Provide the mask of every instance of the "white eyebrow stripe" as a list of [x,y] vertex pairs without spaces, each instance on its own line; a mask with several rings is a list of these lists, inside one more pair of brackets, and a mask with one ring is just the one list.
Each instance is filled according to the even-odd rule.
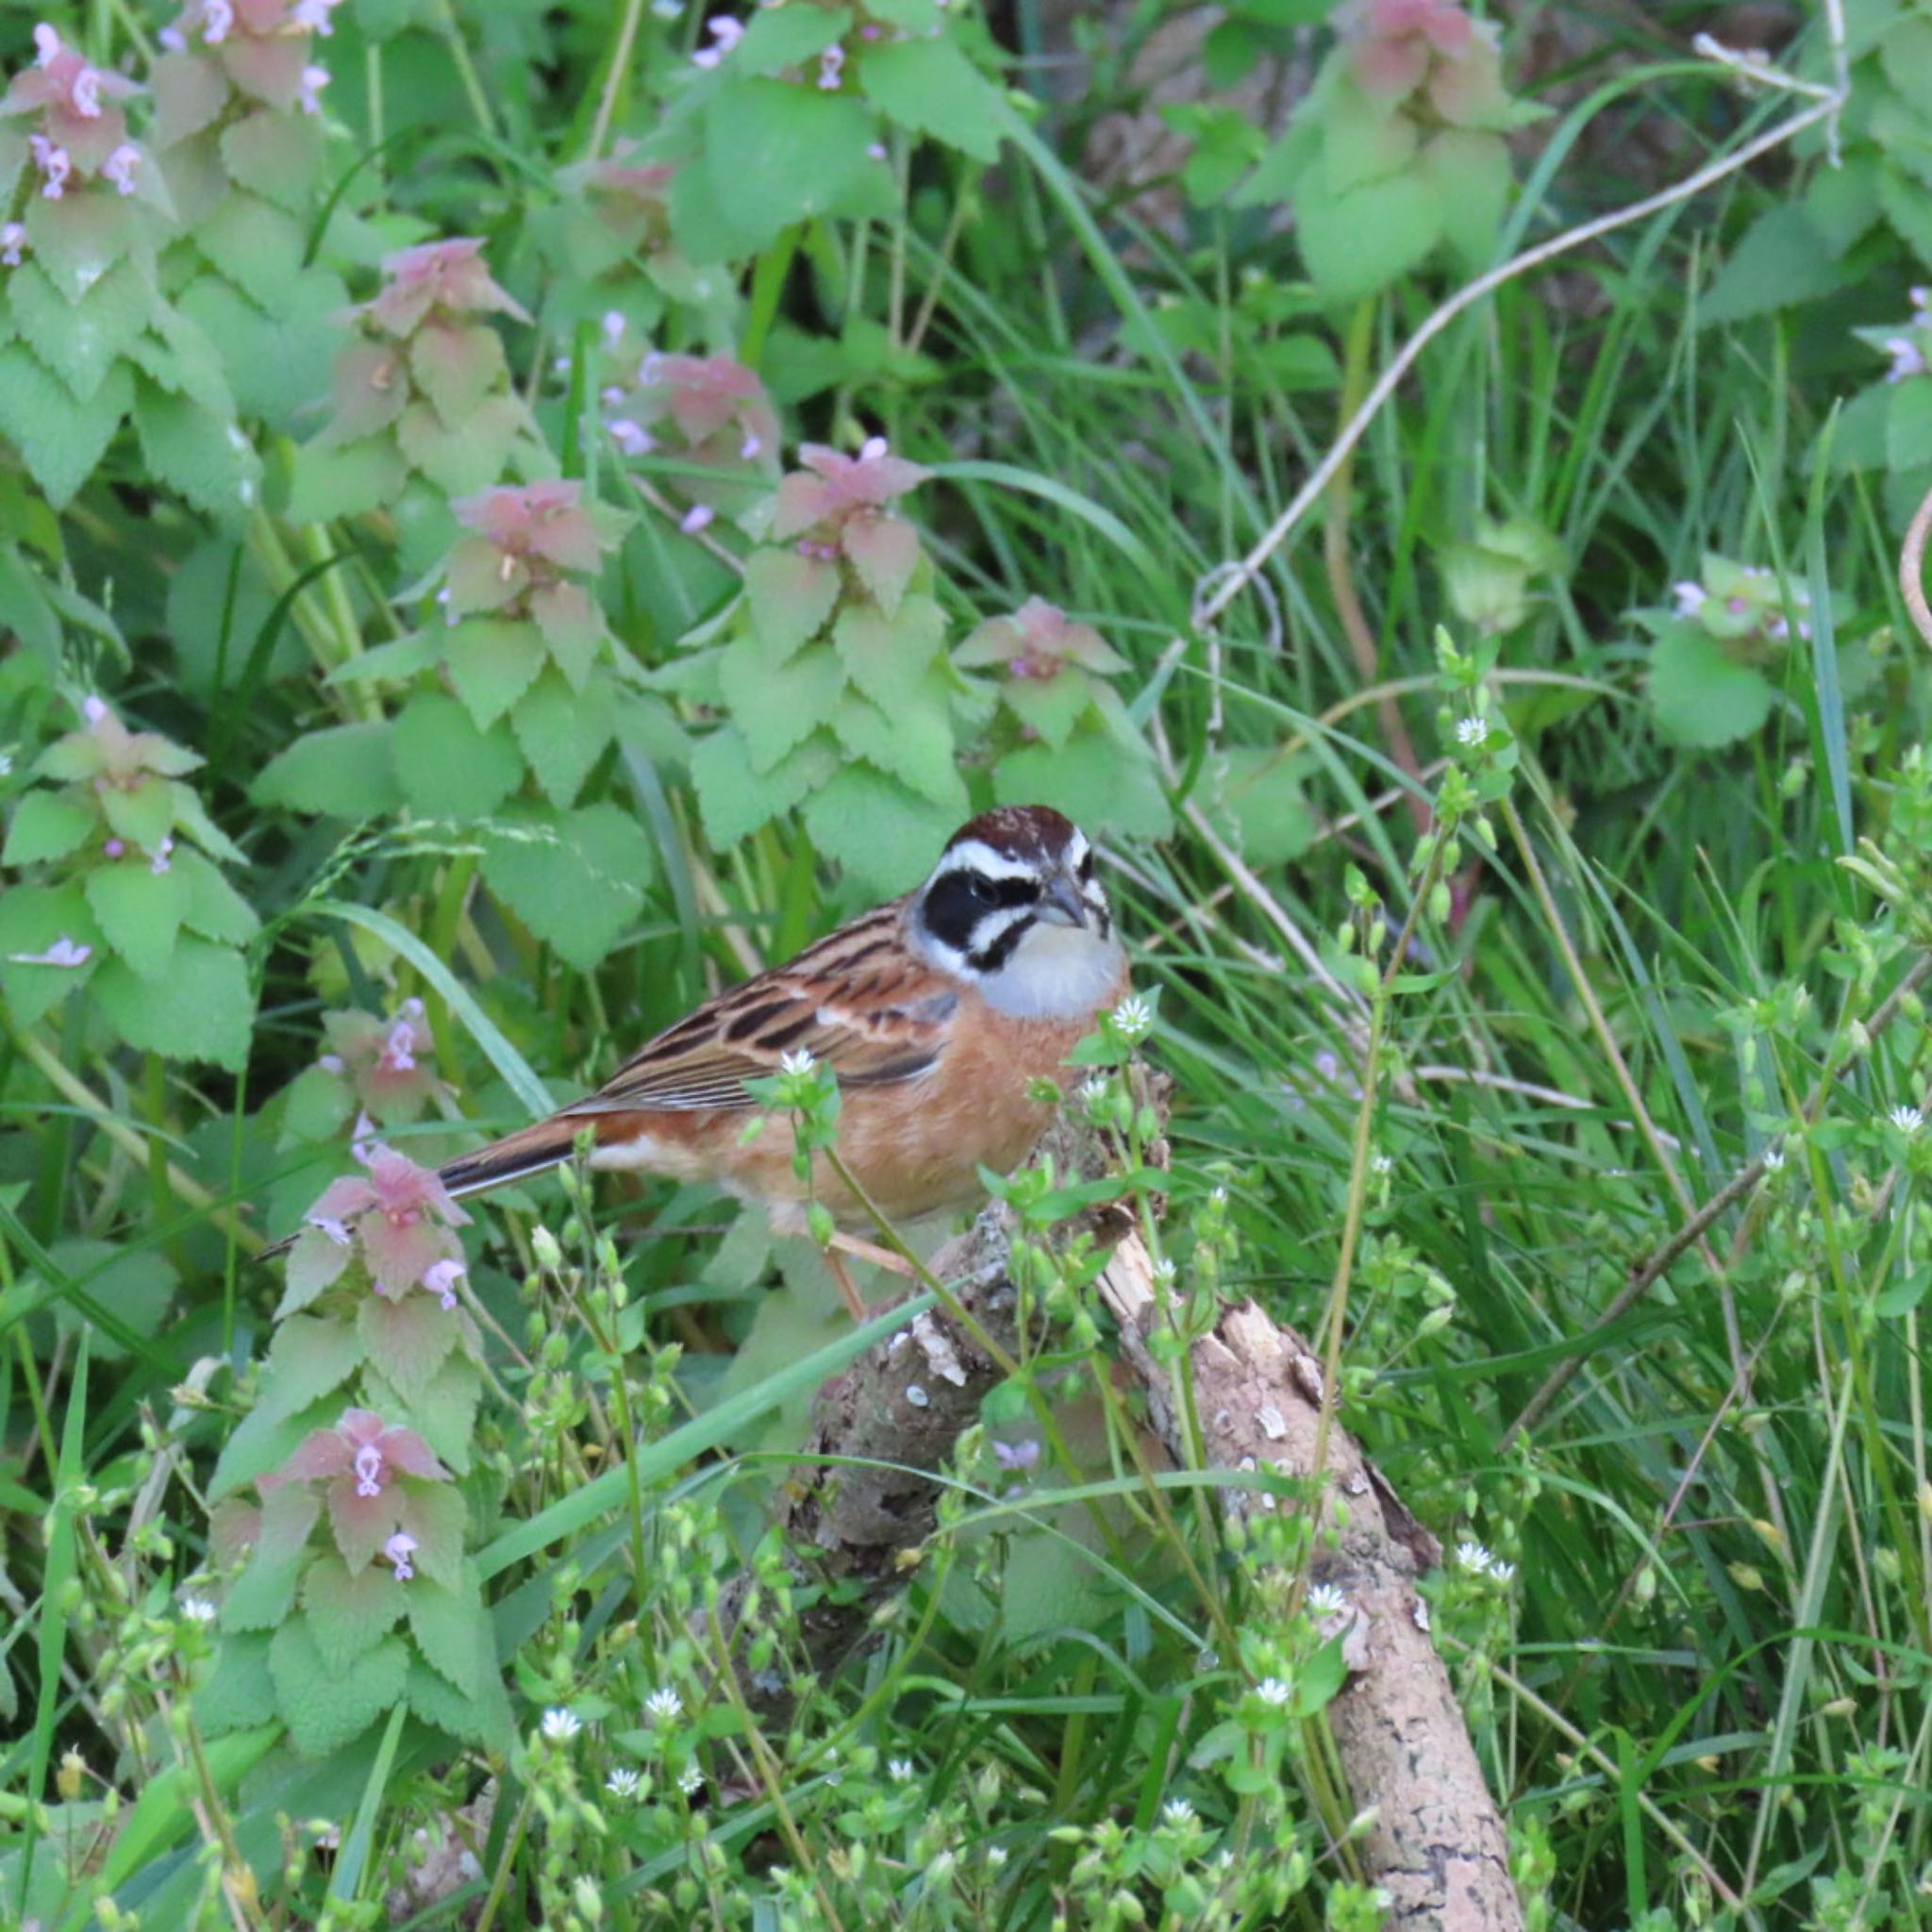
[[974,873],[993,880],[1038,878],[1041,871],[1038,864],[1001,854],[975,839],[957,845],[941,858],[929,882],[958,873]]
[[1075,826],[1067,851],[1067,863],[1070,870],[1076,869],[1090,855],[1091,847],[1085,835]]

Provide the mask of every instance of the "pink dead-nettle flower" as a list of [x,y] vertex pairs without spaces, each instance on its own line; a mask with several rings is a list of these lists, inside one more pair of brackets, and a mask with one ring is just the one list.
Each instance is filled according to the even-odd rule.
[[837,91],[841,88],[843,64],[846,57],[842,46],[835,42],[824,50],[820,57],[818,86],[823,91]]
[[289,14],[289,24],[296,29],[309,31],[325,38],[333,34],[332,11],[341,0],[298,0]]
[[471,237],[421,244],[391,254],[381,260],[387,284],[363,311],[392,336],[410,336],[435,309],[452,315],[498,311],[525,322],[531,320],[520,305],[494,282],[482,259],[483,242]]
[[172,854],[175,844],[172,836],[164,836],[152,855],[150,872],[158,876],[168,873],[172,868]]
[[124,143],[116,148],[102,166],[101,175],[123,195],[132,195],[136,191],[134,173],[143,158],[140,149],[130,143]]
[[367,1177],[352,1175],[337,1179],[313,1205],[304,1219],[335,1245],[346,1232],[358,1243],[377,1292],[395,1300],[423,1283],[438,1261],[460,1258],[452,1229],[470,1221],[433,1171],[420,1166],[395,1150],[379,1144],[370,1147]]
[[928,472],[913,462],[891,456],[884,438],[871,438],[856,458],[824,445],[805,444],[799,453],[804,469],[785,476],[779,484],[773,535],[779,541],[816,527],[839,531],[854,519],[879,512],[927,478]]
[[1350,63],[1356,79],[1368,93],[1391,104],[1407,101],[1426,82],[1430,106],[1447,121],[1463,125],[1502,106],[1496,37],[1491,24],[1475,22],[1457,0],[1352,0],[1337,14],[1337,25],[1352,45]]
[[22,252],[27,240],[25,225],[19,222],[7,222],[0,229],[0,264],[9,267],[19,266],[22,259]]
[[326,1015],[323,1024],[328,1049],[318,1061],[323,1068],[346,1079],[359,1104],[387,1124],[415,1119],[440,1085],[425,1058],[432,1042],[422,1000],[406,1000],[391,1019],[386,1021],[358,1009]]
[[680,520],[679,528],[684,535],[697,535],[707,528],[715,518],[717,512],[709,506],[702,503],[692,506]]
[[423,1288],[438,1295],[445,1311],[453,1310],[458,1306],[455,1284],[466,1276],[467,1272],[462,1262],[451,1257],[446,1257],[433,1264],[425,1273],[423,1281]]
[[394,1575],[399,1582],[407,1582],[413,1578],[415,1572],[411,1558],[419,1546],[417,1540],[404,1531],[398,1531],[390,1537],[384,1544],[382,1554],[392,1566]]
[[966,669],[1001,665],[1009,676],[1024,680],[1050,680],[1070,664],[1097,675],[1111,675],[1127,669],[1126,661],[1110,648],[1092,626],[1071,620],[1061,608],[1035,596],[1011,616],[990,619],[975,628],[955,652],[955,661]]
[[1883,344],[1884,350],[1891,358],[1891,364],[1884,378],[1888,383],[1895,384],[1928,373],[1928,361],[1924,352],[1917,341],[1907,336],[1889,337]]
[[[638,423],[627,418],[615,418],[607,424],[607,429],[620,451],[625,456],[638,457],[649,454],[656,448],[656,439]],[[617,397],[621,400],[623,391],[619,391]]]
[[459,522],[480,540],[458,542],[448,565],[452,611],[498,608],[528,591],[554,586],[562,573],[586,574],[598,569],[605,541],[591,506],[584,502],[580,481],[546,480],[525,486],[500,488],[455,501],[451,506]]
[[448,1474],[418,1433],[406,1428],[389,1425],[374,1411],[353,1407],[331,1427],[312,1431],[278,1474],[283,1480],[349,1482],[358,1499],[378,1498],[398,1474],[431,1480],[448,1480]]
[[58,200],[63,197],[67,181],[72,172],[72,160],[66,150],[55,144],[46,136],[37,133],[29,136],[29,148],[35,164],[40,170],[43,178],[42,194],[47,199]]
[[319,113],[321,108],[320,92],[333,80],[330,70],[320,65],[304,66],[300,78],[298,103],[302,112],[312,115]]
[[746,30],[743,23],[730,16],[711,16],[705,24],[713,44],[697,51],[691,57],[693,64],[703,69],[715,68],[742,39]]
[[9,963],[74,970],[85,965],[93,953],[91,945],[75,941],[68,934],[62,934],[46,950],[39,954],[16,953],[8,955]]

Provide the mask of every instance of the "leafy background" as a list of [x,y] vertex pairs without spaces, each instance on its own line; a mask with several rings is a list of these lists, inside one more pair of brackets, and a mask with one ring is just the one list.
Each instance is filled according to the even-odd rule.
[[[1194,9],[795,0],[735,15],[590,0],[109,0],[0,16],[0,1916],[47,1925],[498,1924],[1376,1925],[1321,1727],[1341,1674],[1292,1511],[1244,1543],[1141,1468],[1077,1260],[1037,1260],[1055,1337],[959,1445],[941,1523],[852,1670],[806,1674],[799,1618],[821,1586],[766,1530],[765,1500],[814,1386],[857,1345],[818,1257],[696,1191],[534,1183],[462,1220],[421,1169],[582,1089],[698,999],[915,880],[958,819],[998,799],[1058,804],[1101,841],[1151,1015],[1110,1024],[1076,1104],[1138,1136],[1124,1063],[1138,1047],[1176,1077],[1168,1256],[1193,1316],[1241,1291],[1339,1350],[1352,1424],[1453,1556],[1428,1593],[1535,1925],[1912,1925],[1925,1909],[1932,1529],[1918,1315],[1926,1284],[1927,670],[1896,567],[1932,458],[1932,11],[1916,0],[1732,8],[1272,0]],[[1450,311],[1305,514],[1231,580],[1436,305],[1513,251],[1650,194],[1649,212]],[[784,1711],[758,1719],[723,1687],[713,1616],[728,1588],[750,1606],[748,1666]],[[834,1099],[804,1075],[768,1098],[824,1133]],[[321,1213],[280,1274],[251,1256]],[[1058,1200],[1040,1174],[1013,1184],[1035,1224]],[[1658,193],[1761,142],[1701,192]]]

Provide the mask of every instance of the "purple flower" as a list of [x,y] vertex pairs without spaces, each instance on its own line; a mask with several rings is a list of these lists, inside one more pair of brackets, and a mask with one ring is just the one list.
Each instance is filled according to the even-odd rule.
[[635,421],[625,418],[611,420],[607,425],[608,432],[622,453],[627,456],[636,457],[648,454],[657,446],[653,436]]
[[722,60],[742,39],[746,30],[742,23],[733,17],[719,15],[708,18],[706,25],[713,43],[710,47],[699,50],[691,56],[693,64],[704,69],[715,68]]
[[1026,1438],[1014,1444],[994,1439],[992,1446],[997,1463],[1003,1470],[1013,1471],[1030,1470],[1037,1466],[1041,1453],[1041,1444],[1038,1439]]
[[303,112],[312,115],[321,112],[320,91],[330,84],[333,75],[327,68],[312,64],[304,67],[299,81],[299,107]]
[[0,229],[0,264],[9,267],[20,265],[23,248],[26,241],[26,230],[21,222],[7,222]]
[[377,1144],[369,1150],[369,1176],[344,1176],[329,1186],[305,1217],[313,1226],[353,1225],[377,1291],[394,1300],[422,1283],[437,1262],[453,1257],[455,1242],[450,1229],[467,1223],[470,1218],[454,1201],[434,1171],[421,1167],[397,1151]]
[[418,1547],[417,1540],[404,1531],[398,1531],[388,1539],[383,1548],[383,1555],[393,1567],[393,1573],[398,1582],[408,1582],[415,1574],[411,1557]]
[[33,159],[44,177],[42,193],[45,198],[58,200],[63,197],[65,184],[72,171],[72,160],[66,150],[55,144],[46,136],[37,133],[29,136],[29,145]]
[[172,836],[164,836],[153,855],[150,870],[157,876],[164,874],[172,869],[171,855],[175,845]]
[[124,142],[117,146],[102,165],[101,174],[124,196],[135,193],[134,172],[143,158],[140,149],[131,143]]
[[217,45],[225,40],[234,25],[234,11],[229,0],[203,0],[204,40],[208,45]]
[[438,1295],[444,1311],[453,1311],[458,1306],[454,1284],[465,1276],[466,1271],[462,1261],[450,1257],[445,1257],[434,1263],[425,1274],[422,1284],[425,1289]]
[[1703,585],[1687,579],[1673,586],[1675,614],[1682,618],[1695,617],[1702,609],[1708,596]]
[[78,942],[63,933],[53,944],[40,955],[17,953],[8,956],[9,963],[72,969],[82,967],[92,955],[92,946]]
[[1895,384],[1911,377],[1925,375],[1928,371],[1927,358],[1918,343],[1908,337],[1897,336],[1887,339],[1883,346],[1892,362],[1884,378],[1886,382]]
[[695,535],[702,531],[714,520],[717,511],[709,506],[705,504],[697,504],[686,512],[679,524],[680,530],[686,535]]
[[835,42],[824,50],[820,58],[818,87],[824,91],[837,91],[841,85],[841,71],[846,57],[842,46]]
[[340,0],[298,0],[289,15],[289,24],[298,29],[307,29],[324,37],[331,36],[333,30],[331,12]]

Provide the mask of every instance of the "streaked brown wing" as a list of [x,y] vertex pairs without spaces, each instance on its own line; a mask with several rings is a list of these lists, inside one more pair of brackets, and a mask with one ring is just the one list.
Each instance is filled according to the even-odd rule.
[[748,1110],[756,1105],[742,1083],[778,1072],[783,1054],[806,1050],[832,1068],[843,1087],[877,1086],[915,1078],[934,1065],[944,1040],[944,1023],[957,1006],[957,991],[908,954],[899,939],[899,907],[889,905],[841,929],[789,962],[717,997],[649,1042],[600,1090],[564,1110],[565,1117],[643,1110]]

